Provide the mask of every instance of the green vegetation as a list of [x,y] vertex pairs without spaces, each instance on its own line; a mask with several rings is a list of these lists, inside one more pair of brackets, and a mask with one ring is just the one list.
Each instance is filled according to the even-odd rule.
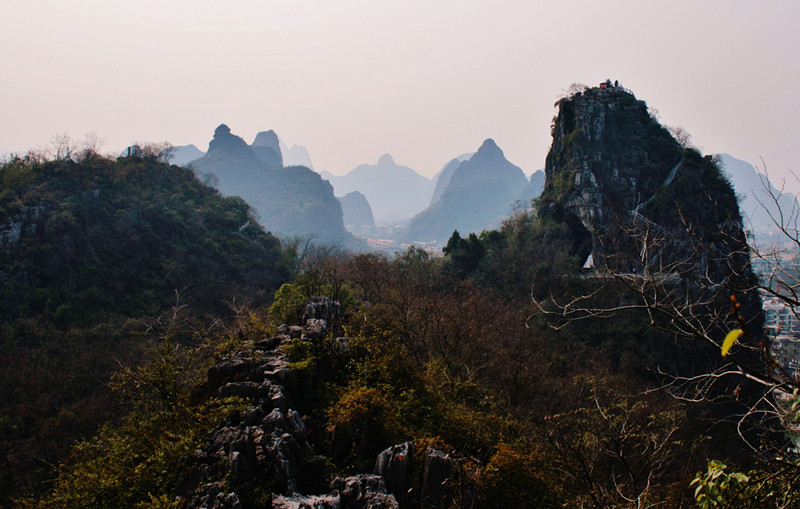
[[[150,331],[157,329],[163,313],[175,306],[190,311],[194,328],[224,320],[241,306],[267,304],[277,288],[291,277],[295,257],[259,227],[242,199],[224,197],[198,181],[190,171],[159,162],[158,152],[143,150],[130,157],[112,160],[88,151],[75,157],[49,161],[39,157],[16,158],[0,165],[0,341],[0,422],[3,428],[0,449],[5,460],[0,468],[0,506],[10,497],[43,490],[54,466],[65,458],[73,442],[91,435],[106,419],[125,413],[121,399],[114,400],[108,386],[112,372],[142,364]],[[199,340],[193,330],[174,336],[175,345],[194,345]]]
[[152,314],[171,306],[176,290],[183,293],[186,303],[216,312],[224,310],[224,299],[245,293],[262,302],[268,298],[268,290],[288,277],[277,239],[263,233],[249,214],[249,208],[241,199],[221,197],[216,191],[199,183],[188,170],[143,159],[130,158],[113,161],[98,158],[76,163],[70,160],[30,165],[18,160],[7,164],[2,169],[4,192],[17,211],[11,216],[6,206],[6,228],[19,232],[0,253],[0,267],[4,274],[0,304],[4,320],[34,316],[61,327],[83,326],[122,317]]
[[[69,508],[144,507],[177,508],[182,505],[173,501],[176,480],[182,458],[204,444],[209,430],[234,410],[244,408],[246,402],[235,398],[198,400],[194,393],[204,380],[205,371],[211,362],[247,341],[261,337],[265,331],[264,321],[253,315],[242,315],[222,329],[207,330],[186,321],[188,317],[178,309],[163,318],[164,327],[154,330],[146,364],[135,368],[126,368],[114,374],[111,382],[116,398],[129,413],[118,422],[104,424],[93,438],[81,441],[73,448],[69,459],[59,469],[50,494],[37,501],[31,499],[18,501],[19,505],[49,508]],[[172,342],[189,331],[195,338],[187,347]]]
[[[717,457],[748,475],[731,477],[773,483],[768,492],[773,499],[784,481],[756,473],[739,445],[730,441],[732,430],[716,425],[712,432],[726,436],[708,438],[708,407],[686,404],[650,390],[656,383],[628,360],[641,353],[635,340],[615,342],[614,353],[582,337],[596,324],[553,332],[536,319],[525,324],[524,300],[499,299],[481,271],[493,248],[515,238],[509,229],[466,240],[453,235],[454,253],[477,241],[488,247],[470,276],[457,279],[450,266],[452,254],[438,260],[415,248],[392,260],[374,255],[318,256],[296,282],[284,288],[275,302],[298,300],[308,285],[325,292],[346,288],[353,309],[342,318],[341,328],[326,337],[307,340],[295,339],[283,346],[298,374],[296,402],[305,415],[315,453],[326,456],[331,476],[370,471],[379,452],[390,445],[413,439],[419,455],[404,507],[418,506],[424,451],[430,446],[447,452],[457,465],[457,478],[448,493],[450,508],[472,503],[477,507],[637,507],[661,502],[670,507],[692,507],[698,487],[734,501],[730,488],[716,489],[722,479],[700,475],[691,487],[693,473],[705,468],[707,457]],[[193,401],[191,388],[199,385],[208,362],[247,342],[261,338],[275,319],[244,311],[238,322],[212,332],[191,323],[176,329],[169,314],[155,337],[148,365],[116,374],[113,386],[129,414],[123,420],[104,426],[96,437],[78,445],[54,482],[52,492],[37,502],[44,507],[91,507],[111,504],[120,507],[169,507],[182,456],[197,447],[215,420],[244,401]],[[597,337],[643,337],[645,316],[615,322],[613,330],[594,332]],[[241,486],[245,507],[263,507],[270,495]],[[549,278],[551,289],[584,291],[564,284],[570,279]],[[755,484],[749,500],[768,500]],[[333,347],[336,336],[346,336],[345,346]],[[195,340],[177,339],[193,330]],[[228,479],[228,489],[238,489],[234,479]],[[164,333],[170,330],[182,331],[176,336]]]
[[[641,395],[650,382],[611,359],[600,349],[583,345],[574,329],[555,335],[537,322],[525,324],[519,301],[499,299],[493,288],[480,286],[475,279],[457,279],[451,266],[453,254],[468,254],[477,241],[491,247],[513,236],[496,232],[465,240],[454,234],[447,258],[437,260],[414,248],[393,260],[373,255],[345,256],[315,276],[322,282],[342,277],[361,304],[344,324],[348,339],[345,351],[331,348],[331,338],[310,343],[294,340],[289,348],[292,358],[312,382],[314,404],[307,407],[311,429],[335,428],[334,440],[316,442],[317,451],[330,459],[333,472],[353,473],[371,470],[378,452],[393,444],[412,439],[422,451],[430,444],[449,453],[459,464],[458,487],[450,493],[453,508],[473,497],[479,507],[581,507],[628,507],[625,496],[642,504],[667,501],[675,507],[690,500],[689,480],[680,472],[699,468],[706,449],[720,446],[702,439],[705,429],[697,424],[695,410],[659,394]],[[639,334],[636,322],[617,327],[616,334]],[[489,248],[471,274],[481,279]],[[417,505],[419,494],[413,488],[404,504]],[[421,461],[414,476],[420,479]]]

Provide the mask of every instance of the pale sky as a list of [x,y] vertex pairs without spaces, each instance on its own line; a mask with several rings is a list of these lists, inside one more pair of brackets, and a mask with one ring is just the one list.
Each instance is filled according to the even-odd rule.
[[285,142],[306,145],[317,170],[343,174],[362,163],[375,163],[384,152],[429,178],[454,156],[476,150],[485,138],[493,137],[508,159],[530,173],[544,166],[555,102],[574,81],[594,85],[608,78],[618,81],[658,111],[664,123],[685,128],[705,153],[725,152],[760,166],[762,157],[774,178],[800,169],[800,1],[581,1],[357,0],[137,0],[0,0],[0,152],[23,152],[65,132],[78,139],[93,131],[106,140],[104,151],[115,154],[135,141],[168,141],[176,145],[193,144],[205,151],[216,126],[223,122],[250,144],[258,131],[274,129]]

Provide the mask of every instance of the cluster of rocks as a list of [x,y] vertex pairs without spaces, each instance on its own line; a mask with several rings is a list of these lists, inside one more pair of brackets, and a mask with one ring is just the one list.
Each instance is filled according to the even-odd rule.
[[[362,509],[390,509],[399,507],[398,501],[407,498],[415,453],[413,442],[409,442],[385,449],[377,459],[374,474],[364,474],[336,479],[327,483],[324,457],[314,454],[303,417],[292,407],[292,395],[297,388],[297,374],[289,367],[289,359],[280,347],[296,338],[307,341],[321,340],[326,332],[326,321],[319,318],[309,318],[304,326],[280,326],[275,337],[257,341],[210,368],[206,390],[220,398],[237,396],[254,402],[249,408],[229,414],[209,435],[205,447],[184,458],[177,480],[176,495],[189,508],[220,509],[245,509],[250,506],[263,507],[263,501],[249,501],[242,493],[257,493],[271,495],[273,508]],[[421,490],[423,507],[440,507],[449,495],[446,488],[453,475],[454,461],[441,451],[429,449],[426,454]],[[335,314],[335,305],[317,300],[309,305],[308,314]]]

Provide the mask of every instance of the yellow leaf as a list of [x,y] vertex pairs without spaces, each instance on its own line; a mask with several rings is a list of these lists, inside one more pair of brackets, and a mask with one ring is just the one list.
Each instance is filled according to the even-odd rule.
[[742,329],[734,329],[727,334],[722,344],[721,353],[723,357],[725,356],[736,341],[744,332]]

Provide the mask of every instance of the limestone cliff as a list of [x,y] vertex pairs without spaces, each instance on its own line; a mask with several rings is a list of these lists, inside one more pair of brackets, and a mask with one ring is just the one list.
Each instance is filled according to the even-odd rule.
[[[725,254],[747,251],[735,193],[710,156],[704,158],[696,150],[684,147],[648,113],[647,105],[624,88],[610,86],[580,91],[557,102],[559,110],[552,127],[553,142],[545,164],[546,182],[539,206],[539,217],[570,225],[568,237],[563,240],[573,254],[584,260],[591,252],[596,267],[635,273],[647,270],[665,270],[669,272],[704,271],[712,265],[723,271]],[[646,239],[651,248],[645,253],[637,242]],[[736,262],[743,271],[747,263],[745,255]]]
[[273,130],[259,132],[251,145],[252,150],[261,161],[270,168],[279,169],[284,166],[282,154],[279,144],[279,140],[277,135]]

